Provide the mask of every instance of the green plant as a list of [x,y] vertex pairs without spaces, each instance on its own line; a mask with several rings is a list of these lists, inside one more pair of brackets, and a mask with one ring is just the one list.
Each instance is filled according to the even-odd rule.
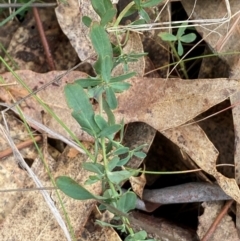
[[[185,34],[185,30],[187,29],[188,25],[187,23],[182,23],[178,30],[176,35],[174,35],[170,33],[165,32],[158,35],[163,41],[167,41],[169,44],[173,52],[175,57],[176,57],[180,63],[181,68],[186,78],[188,78],[185,68],[184,62],[180,61],[180,56],[182,56],[184,52],[182,43],[189,43],[193,42],[196,38],[197,37],[195,33],[193,33]],[[176,51],[175,44],[177,41],[177,49]]]
[[[83,22],[90,27],[90,39],[98,57],[93,67],[97,76],[90,76],[85,79],[76,80],[74,84],[68,84],[65,88],[65,94],[68,105],[73,111],[72,115],[76,120],[84,131],[85,131],[95,139],[94,148],[94,155],[89,156],[92,161],[84,164],[84,168],[93,173],[86,182],[85,185],[101,181],[103,190],[102,196],[96,196],[91,193],[84,187],[80,185],[70,178],[65,176],[57,177],[56,182],[57,186],[66,194],[71,197],[79,200],[94,199],[100,203],[100,210],[108,210],[115,214],[115,219],[122,222],[118,225],[114,225],[100,221],[97,222],[103,226],[111,226],[129,234],[125,240],[129,241],[146,240],[147,236],[145,231],[134,233],[127,214],[130,210],[134,209],[136,204],[136,195],[133,191],[122,192],[121,187],[122,183],[130,177],[138,174],[138,170],[130,170],[123,167],[134,156],[141,158],[145,158],[145,153],[141,151],[144,145],[131,150],[127,147],[122,145],[124,122],[116,123],[113,111],[118,106],[116,95],[130,88],[130,84],[126,80],[135,75],[135,72],[128,72],[127,63],[136,60],[145,53],[137,53],[123,54],[121,45],[113,46],[110,41],[105,28],[113,18],[116,12],[110,0],[92,0],[92,6],[101,18],[100,22],[94,22],[88,17],[83,17]],[[125,73],[119,76],[113,77],[111,72],[119,63],[123,63],[125,67]],[[95,112],[90,101],[90,98],[98,102],[99,111]],[[120,133],[119,141],[114,139],[115,134]],[[152,4],[160,1],[149,1],[144,4]],[[100,155],[102,160],[97,161]],[[134,1],[136,5],[140,1]],[[141,7],[145,6],[141,1]]]

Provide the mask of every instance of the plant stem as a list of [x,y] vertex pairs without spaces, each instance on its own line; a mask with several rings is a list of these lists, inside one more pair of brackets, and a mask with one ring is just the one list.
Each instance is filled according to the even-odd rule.
[[189,79],[188,76],[188,74],[187,74],[184,62],[182,61],[181,60],[174,45],[175,44],[170,41],[168,42],[170,46],[173,51],[174,55],[177,59],[180,65],[180,66],[185,78],[188,79]]

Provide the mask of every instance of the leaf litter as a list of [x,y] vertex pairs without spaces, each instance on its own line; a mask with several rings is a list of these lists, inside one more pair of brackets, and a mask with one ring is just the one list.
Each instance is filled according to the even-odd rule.
[[[224,79],[220,79],[208,80],[183,81],[179,79],[175,80],[171,84],[163,79],[152,79],[134,78],[130,81],[133,86],[127,93],[119,96],[119,108],[115,112],[119,120],[124,116],[127,123],[138,121],[144,122],[155,128],[173,141],[183,150],[204,170],[214,176],[229,195],[239,202],[239,191],[235,181],[232,179],[228,179],[216,171],[216,161],[218,152],[201,129],[197,124],[181,127],[181,125],[191,120],[199,114],[239,91],[238,81]],[[57,102],[58,98],[64,99],[61,88],[54,89],[53,85],[45,96],[50,96],[54,93],[55,99],[44,97],[44,93],[47,89],[38,94],[54,111],[58,112],[61,119],[63,111],[68,117],[66,121],[64,118],[64,122],[70,125],[72,130],[77,133],[77,136],[82,140],[92,141],[87,134],[77,130],[80,130],[77,124],[72,118],[66,107],[61,103]],[[40,78],[45,79],[44,82],[46,82],[58,73],[56,72],[50,76],[48,74],[39,76],[32,72],[19,71],[20,76],[25,78],[28,84],[32,89],[37,88],[41,85]],[[31,116],[38,121],[41,122],[39,113],[41,108],[33,99],[29,99],[23,108],[25,113]],[[11,91],[15,98],[19,99],[28,93],[20,86],[17,91],[13,87]],[[75,73],[79,76],[69,76],[64,83],[69,82],[83,74],[81,73]],[[3,100],[11,104],[12,100],[9,96],[3,95]],[[143,99],[137,98],[138,93],[146,93]],[[39,78],[39,82],[34,82],[35,85],[31,84],[31,79]],[[56,130],[66,136],[60,127]],[[84,44],[88,40],[84,32]],[[143,106],[138,106],[136,102],[143,103]],[[54,129],[55,121],[50,127]],[[6,72],[5,77],[11,79]],[[81,9],[77,9],[77,13],[81,12]],[[52,121],[50,117],[49,124]],[[33,126],[37,129],[37,125]],[[158,102],[157,97],[160,97]]]

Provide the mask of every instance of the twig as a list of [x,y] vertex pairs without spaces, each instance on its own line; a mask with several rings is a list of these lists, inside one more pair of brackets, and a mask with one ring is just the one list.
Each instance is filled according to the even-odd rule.
[[[16,145],[17,149],[19,150],[29,146],[30,145],[34,143],[34,141],[32,139],[28,139],[28,140],[22,142]],[[0,152],[0,159],[1,159],[10,155],[13,153],[12,148],[8,148],[5,150]],[[39,135],[34,138],[35,142],[41,141],[40,140],[43,138]]]
[[210,240],[211,237],[215,230],[216,230],[217,226],[226,214],[228,210],[231,206],[234,200],[229,200],[229,202],[228,200],[222,210],[216,218],[215,220],[210,227],[203,238],[202,237],[201,241],[205,241]]
[[44,30],[40,18],[38,11],[36,7],[33,7],[33,12],[36,23],[40,37],[44,50],[50,70],[56,70],[52,55],[48,44]]

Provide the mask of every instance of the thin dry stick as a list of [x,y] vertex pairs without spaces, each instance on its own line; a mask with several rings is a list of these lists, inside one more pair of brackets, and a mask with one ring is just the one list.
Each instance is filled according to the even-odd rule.
[[56,70],[52,55],[48,44],[44,30],[40,18],[38,11],[36,7],[33,7],[33,12],[36,23],[40,37],[44,50],[47,59],[48,65],[50,70]]
[[203,238],[202,237],[201,241],[206,241],[210,240],[210,239],[217,227],[220,222],[226,214],[228,210],[231,206],[234,201],[235,200],[230,200],[228,201],[227,201],[223,208],[210,227]]
[[[41,140],[43,138],[39,135],[35,137],[33,141],[33,139],[29,139],[16,145],[17,149],[19,150],[29,146],[33,144],[35,139],[35,142],[37,142]],[[12,148],[8,148],[5,150],[0,152],[0,159],[8,156],[12,154],[13,153]]]

